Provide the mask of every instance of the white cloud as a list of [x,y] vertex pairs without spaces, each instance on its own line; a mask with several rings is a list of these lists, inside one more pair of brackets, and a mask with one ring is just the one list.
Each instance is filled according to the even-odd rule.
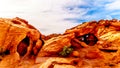
[[120,0],[114,0],[114,1],[108,4],[106,4],[105,8],[108,10],[120,10]]
[[1,0],[0,3],[0,17],[10,17],[10,18],[18,16],[19,17],[23,18],[27,20],[33,25],[38,28],[41,32],[42,33],[48,35],[46,34],[55,33],[60,33],[66,31],[64,30],[72,27],[78,24],[79,23],[75,23],[72,21],[66,21],[63,19],[68,18],[73,18],[78,17],[78,14],[75,14],[75,12],[79,12],[84,13],[84,11],[78,9],[74,9],[76,10],[72,12],[74,13],[70,13],[64,8],[67,6],[75,6],[80,4],[84,4],[86,3],[81,0]]
[[[0,0],[0,17],[11,17],[9,18],[15,17],[17,16],[25,19],[29,21],[29,23],[33,25],[40,30],[40,32],[47,35],[47,34],[56,33],[61,33],[65,31],[65,30],[74,26],[80,23],[82,20],[82,22],[87,21],[96,20],[105,19],[109,19],[116,18],[116,15],[120,15],[120,12],[117,10],[120,10],[120,0],[109,0],[105,1],[99,0],[92,1],[90,0]],[[79,23],[75,23],[75,22],[79,22]],[[81,6],[82,4],[82,8]],[[116,10],[118,11],[115,11]],[[117,17],[118,19],[118,16]]]

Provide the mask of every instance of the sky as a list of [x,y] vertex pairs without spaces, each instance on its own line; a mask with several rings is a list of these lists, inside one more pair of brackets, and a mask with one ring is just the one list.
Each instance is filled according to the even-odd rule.
[[99,21],[97,20],[104,19],[119,19],[120,21],[120,0],[0,0],[0,17],[5,18],[11,18],[18,17],[22,18],[26,20],[31,24],[37,28],[42,34],[46,35],[54,33],[62,33],[67,29],[71,28],[77,25],[83,23],[81,22],[86,22],[94,20]]

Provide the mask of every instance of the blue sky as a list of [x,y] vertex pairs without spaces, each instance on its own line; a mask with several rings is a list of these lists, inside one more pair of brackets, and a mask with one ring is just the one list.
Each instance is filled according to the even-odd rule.
[[65,30],[82,23],[83,22],[91,21],[93,20],[97,20],[97,21],[101,19],[120,19],[120,0],[1,0],[0,3],[0,17],[10,18],[19,17],[27,20],[31,24],[35,26],[36,28],[40,30],[40,32],[46,35],[53,33],[63,33]]
[[[78,10],[83,10],[85,11],[81,11],[75,14],[78,14],[80,16],[73,18],[69,18],[66,20],[72,20],[78,23],[79,21],[79,23],[93,20],[108,19],[114,19],[112,18],[120,19],[120,7],[119,9],[120,5],[119,6],[120,2],[119,0],[81,0],[86,4],[82,4],[81,6],[81,4],[74,6],[68,6],[67,8],[69,12],[71,12],[76,8],[80,9]],[[81,15],[82,12],[85,12],[85,14]]]

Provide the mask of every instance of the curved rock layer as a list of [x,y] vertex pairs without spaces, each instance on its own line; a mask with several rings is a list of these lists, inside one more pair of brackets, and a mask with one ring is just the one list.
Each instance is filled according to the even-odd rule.
[[37,55],[38,52],[42,44],[41,36],[40,32],[26,21],[20,18],[17,17],[12,19],[0,18],[0,58],[1,56],[0,60],[1,59],[0,63],[0,67],[6,68],[7,67],[5,66],[10,67],[8,66],[14,63],[19,61],[18,60],[25,58],[25,57],[31,55],[29,54]]
[[[45,43],[41,49],[38,54],[38,57],[51,57],[51,56],[53,57],[49,59],[40,66],[40,68],[119,68],[120,66],[120,62],[119,64],[120,58],[120,25],[120,21],[115,19],[111,20],[104,20],[96,21],[86,22],[79,25],[70,29],[67,29],[63,34],[56,37],[51,38],[45,41]],[[69,61],[72,60],[72,61],[68,63],[68,60],[67,62],[63,60],[67,60],[69,57]],[[38,59],[35,60],[38,62]],[[60,58],[61,56],[62,58],[62,59]],[[54,60],[49,60],[52,59]],[[63,61],[65,62],[60,62]],[[48,64],[49,66],[46,65]],[[46,66],[48,67],[43,67]]]

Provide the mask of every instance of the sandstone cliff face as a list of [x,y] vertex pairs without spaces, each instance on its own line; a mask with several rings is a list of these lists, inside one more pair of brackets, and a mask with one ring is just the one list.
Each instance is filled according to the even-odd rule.
[[41,34],[36,28],[29,24],[28,23],[28,22],[20,18],[17,17],[12,19],[0,18],[0,68],[92,68],[96,67],[101,68],[119,68],[120,66],[120,45],[119,47],[120,41],[120,21],[115,19],[111,20],[105,20],[86,22],[72,28],[68,29],[62,34],[51,34],[47,36]]

